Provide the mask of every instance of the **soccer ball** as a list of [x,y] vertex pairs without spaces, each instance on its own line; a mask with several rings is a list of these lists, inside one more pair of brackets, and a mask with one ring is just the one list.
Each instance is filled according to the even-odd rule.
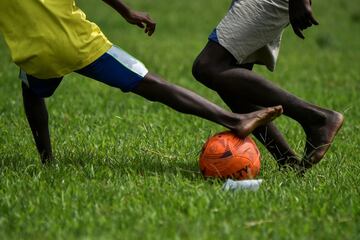
[[217,177],[222,179],[227,178],[237,179],[239,180],[256,178],[260,170],[260,153],[255,143],[250,136],[243,139],[240,138],[230,131],[223,132],[218,133],[208,139],[202,149],[199,159],[200,170],[205,177]]

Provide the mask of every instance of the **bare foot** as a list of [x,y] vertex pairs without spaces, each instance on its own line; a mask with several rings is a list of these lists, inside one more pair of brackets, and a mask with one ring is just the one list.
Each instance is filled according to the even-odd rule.
[[242,138],[246,137],[247,136],[254,130],[258,127],[267,123],[273,120],[282,114],[283,112],[282,106],[274,106],[276,107],[272,107],[266,108],[261,110],[246,114],[242,114],[240,115],[239,124],[230,130],[232,130],[237,135]]
[[342,126],[344,119],[343,115],[337,112],[333,111],[325,110],[324,114],[326,115],[325,121],[320,125],[315,125],[308,128],[304,129],[307,137],[306,141],[305,150],[305,154],[303,163],[305,168],[309,168],[320,161],[322,159],[329,148],[341,126]]
[[285,156],[280,159],[276,159],[280,170],[285,169],[290,169],[295,170],[297,171],[300,167],[301,160],[294,154],[290,154]]

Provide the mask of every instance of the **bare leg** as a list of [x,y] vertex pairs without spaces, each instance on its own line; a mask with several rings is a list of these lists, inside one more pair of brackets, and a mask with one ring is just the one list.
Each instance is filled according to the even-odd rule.
[[318,163],[323,157],[329,148],[335,137],[337,133],[340,129],[343,123],[344,119],[343,115],[337,112],[325,109],[321,110],[327,115],[326,119],[322,122],[312,125],[303,128],[306,134],[307,138],[305,147],[304,166],[306,168],[310,168],[314,164]]
[[209,42],[194,64],[194,68],[193,73],[196,78],[210,88],[216,91],[221,95],[238,97],[239,96],[246,100],[254,105],[265,107],[269,106],[282,105],[284,110],[284,114],[299,122],[304,129],[307,137],[307,143],[305,149],[304,158],[307,168],[321,160],[343,122],[343,118],[341,114],[334,111],[324,109],[306,102],[301,99],[278,87],[267,80],[247,69],[236,67],[233,65],[235,60],[231,54],[217,43]]
[[[255,129],[252,133],[267,149],[276,160],[279,166],[288,166],[292,167],[297,168],[299,164],[299,160],[295,153],[290,147],[284,137],[272,121],[266,124]],[[220,96],[233,112],[240,113],[246,113],[254,111],[261,109],[261,107],[253,105],[248,103],[246,99],[243,99],[239,96],[235,97],[222,95]],[[245,68],[252,71],[254,64],[245,64],[239,65],[234,62],[234,64],[237,67]]]
[[38,97],[34,94],[31,91],[23,82],[22,84],[22,88],[23,102],[26,115],[28,121],[36,144],[37,149],[40,155],[42,163],[47,163],[51,161],[53,157],[52,154],[50,139],[48,124],[48,115],[44,99]]
[[151,101],[155,101],[163,103],[176,110],[183,113],[195,115],[225,126],[235,132],[238,136],[243,137],[247,136],[255,129],[279,116],[282,112],[281,106],[272,107],[246,114],[237,114],[223,110],[223,109],[192,92],[183,88],[170,83],[163,80],[154,74],[148,73],[140,84],[136,88],[133,92]]
[[[288,166],[296,168],[299,164],[299,160],[294,151],[290,147],[281,133],[272,121],[266,124],[255,129],[252,133],[266,148],[271,154],[275,159],[280,166]],[[246,113],[254,111],[261,109],[257,106],[251,105],[245,101],[239,100],[238,102],[234,99],[230,97],[225,96],[221,96],[225,103],[230,107],[233,112],[240,113]]]

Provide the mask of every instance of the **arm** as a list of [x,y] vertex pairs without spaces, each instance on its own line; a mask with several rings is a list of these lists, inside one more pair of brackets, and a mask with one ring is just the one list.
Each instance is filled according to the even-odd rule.
[[309,27],[313,25],[318,25],[318,23],[315,19],[312,13],[311,2],[311,0],[289,0],[289,15],[290,23],[292,27],[295,34],[299,37],[303,39],[304,39],[304,34],[303,36],[302,30],[304,30]]
[[155,30],[156,24],[150,17],[147,13],[143,12],[134,11],[124,4],[122,0],[102,0],[109,5],[119,13],[125,20],[131,24],[137,25],[141,28],[145,28],[145,33],[146,33],[150,36],[152,35]]

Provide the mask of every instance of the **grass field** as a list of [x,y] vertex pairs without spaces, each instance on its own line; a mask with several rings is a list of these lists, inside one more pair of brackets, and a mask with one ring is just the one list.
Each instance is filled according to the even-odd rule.
[[[314,0],[314,12],[321,25],[306,31],[306,41],[296,38],[289,27],[285,32],[280,57],[275,73],[271,73],[259,66],[256,71],[295,94],[309,101],[341,112],[345,115],[346,121],[334,144],[322,162],[301,178],[290,172],[280,172],[269,154],[262,148],[262,168],[260,177],[265,180],[259,191],[230,193],[221,190],[222,182],[205,181],[199,172],[197,159],[202,145],[208,136],[224,129],[212,123],[190,116],[177,113],[157,103],[150,103],[132,94],[125,94],[75,74],[68,75],[53,97],[47,101],[56,163],[46,167],[41,165],[24,115],[17,67],[12,63],[4,41],[0,40],[0,175],[0,239],[360,239],[360,136],[360,6],[356,1]],[[209,0],[187,1],[141,0],[125,1],[134,8],[148,11],[158,23],[156,35],[148,39],[138,28],[127,24],[116,13],[99,1],[77,1],[91,20],[96,21],[113,42],[139,58],[153,71],[175,83],[193,90],[224,107],[219,97],[192,79],[191,72],[192,62],[207,41],[207,36],[225,12],[230,1]],[[302,154],[304,134],[298,125],[284,116],[275,121],[297,153]]]

